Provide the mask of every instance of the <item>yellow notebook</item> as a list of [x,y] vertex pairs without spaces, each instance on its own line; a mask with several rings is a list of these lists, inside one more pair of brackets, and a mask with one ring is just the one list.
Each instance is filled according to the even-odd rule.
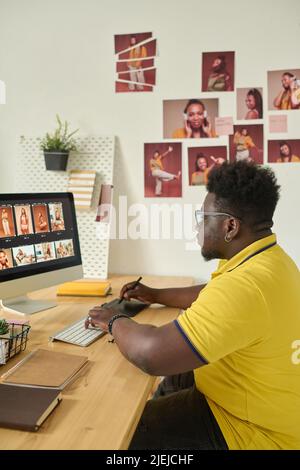
[[111,283],[107,281],[91,281],[83,280],[81,281],[68,282],[59,286],[57,292],[57,296],[89,296],[102,297],[107,296],[111,289]]

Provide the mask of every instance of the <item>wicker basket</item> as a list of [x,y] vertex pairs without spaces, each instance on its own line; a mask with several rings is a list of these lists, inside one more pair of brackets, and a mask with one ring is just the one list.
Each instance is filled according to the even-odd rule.
[[24,324],[10,323],[9,326],[9,334],[0,336],[0,364],[4,364],[11,358],[22,351],[26,349],[28,337],[28,333],[30,329],[29,325]]

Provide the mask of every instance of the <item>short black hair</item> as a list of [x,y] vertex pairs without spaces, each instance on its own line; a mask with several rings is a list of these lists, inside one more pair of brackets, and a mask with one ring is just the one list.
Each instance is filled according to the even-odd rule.
[[278,184],[273,169],[260,166],[252,162],[239,161],[231,163],[226,162],[219,166],[213,168],[208,177],[207,190],[216,195],[216,204],[219,210],[223,212],[227,212],[240,218],[246,225],[251,226],[268,222],[272,222],[273,215],[279,198],[280,188]]

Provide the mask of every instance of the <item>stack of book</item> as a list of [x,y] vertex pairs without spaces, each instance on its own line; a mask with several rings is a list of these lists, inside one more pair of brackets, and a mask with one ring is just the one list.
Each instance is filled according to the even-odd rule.
[[59,286],[57,290],[57,295],[62,296],[77,296],[104,297],[110,293],[111,289],[111,285],[109,281],[84,280],[68,282]]
[[5,374],[1,376],[2,382],[0,385],[0,426],[31,431],[37,431],[45,420],[61,401],[62,397],[61,392],[66,386],[78,376],[78,374],[88,362],[88,357],[62,353],[44,349],[37,349],[28,355],[13,367]]

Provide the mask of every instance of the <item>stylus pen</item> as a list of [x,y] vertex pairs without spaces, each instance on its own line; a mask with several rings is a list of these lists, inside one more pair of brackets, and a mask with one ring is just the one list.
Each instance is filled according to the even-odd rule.
[[[137,285],[138,285],[142,278],[142,276],[140,276],[135,282],[131,289],[129,290],[134,290]],[[123,295],[119,300],[118,303],[121,303],[124,299]]]

